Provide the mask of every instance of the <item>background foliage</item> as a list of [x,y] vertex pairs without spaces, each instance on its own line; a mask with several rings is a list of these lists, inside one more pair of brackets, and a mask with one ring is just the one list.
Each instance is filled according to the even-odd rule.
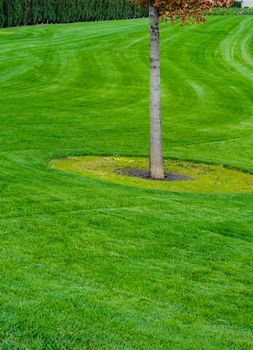
[[253,15],[253,9],[251,8],[242,8],[235,6],[234,7],[228,8],[214,8],[211,13],[211,15],[221,15],[225,16],[230,15]]
[[142,17],[146,15],[147,13],[145,9],[141,9],[129,3],[129,0],[0,0],[0,27],[6,27],[37,24],[48,23],[65,23],[104,20],[125,19]]
[[[25,25],[30,25],[48,23],[63,23],[80,22],[106,20],[128,19],[135,18],[144,17],[148,14],[146,9],[140,8],[132,4],[127,0],[0,0],[0,27],[9,27]],[[240,9],[241,2],[237,1],[234,1],[232,9],[213,9],[212,14],[226,15],[235,14],[253,14],[253,9]]]

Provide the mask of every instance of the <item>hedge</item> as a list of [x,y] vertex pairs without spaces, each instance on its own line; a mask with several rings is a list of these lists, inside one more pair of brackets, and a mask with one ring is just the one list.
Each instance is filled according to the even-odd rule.
[[233,15],[253,15],[253,9],[251,8],[244,8],[233,7],[229,8],[217,8],[213,9],[211,13],[208,14],[212,15],[226,16]]
[[125,19],[135,18],[147,16],[147,10],[136,7],[127,0],[0,0],[0,27],[10,27],[24,25],[28,25],[48,23],[65,23],[91,21]]

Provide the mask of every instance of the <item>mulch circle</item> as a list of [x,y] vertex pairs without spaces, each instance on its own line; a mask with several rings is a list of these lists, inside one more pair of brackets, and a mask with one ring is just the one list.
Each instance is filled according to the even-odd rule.
[[165,179],[163,180],[157,180],[151,179],[150,175],[148,170],[142,169],[140,168],[124,167],[116,170],[115,171],[116,174],[140,178],[149,180],[158,181],[166,181],[170,182],[183,181],[188,181],[193,180],[193,178],[189,176],[181,174],[170,172],[165,172]]

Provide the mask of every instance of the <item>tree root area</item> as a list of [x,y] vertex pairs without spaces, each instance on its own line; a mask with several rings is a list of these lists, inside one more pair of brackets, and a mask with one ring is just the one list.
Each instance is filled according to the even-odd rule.
[[139,178],[156,181],[166,181],[170,182],[183,181],[190,181],[194,179],[190,176],[185,175],[171,172],[165,172],[165,178],[163,179],[152,179],[148,170],[141,169],[141,168],[124,167],[115,170],[115,173],[119,175],[123,175],[128,176]]

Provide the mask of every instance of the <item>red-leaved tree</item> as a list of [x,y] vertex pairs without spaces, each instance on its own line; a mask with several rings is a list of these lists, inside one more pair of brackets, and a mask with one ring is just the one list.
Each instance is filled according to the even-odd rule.
[[150,36],[150,170],[150,177],[153,179],[158,179],[162,180],[165,176],[164,171],[162,144],[161,114],[160,109],[160,61],[159,24],[160,20],[174,22],[180,19],[182,25],[189,23],[204,23],[204,15],[214,7],[227,7],[231,5],[232,0],[128,0],[131,2],[139,6],[149,8]]

